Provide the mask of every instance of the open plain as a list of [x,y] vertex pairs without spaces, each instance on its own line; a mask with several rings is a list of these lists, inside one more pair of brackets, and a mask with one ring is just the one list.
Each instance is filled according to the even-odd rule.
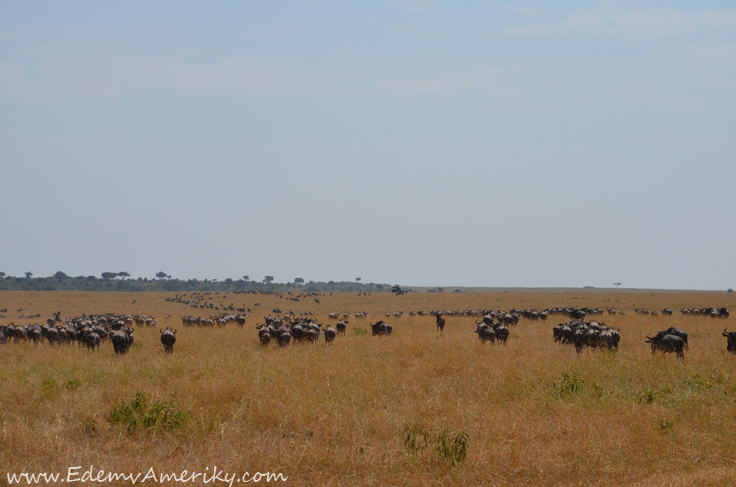
[[[135,342],[128,354],[116,356],[109,341],[93,352],[79,346],[10,341],[0,346],[0,471],[4,484],[8,472],[66,472],[71,465],[117,472],[177,472],[217,468],[229,472],[279,472],[288,477],[286,485],[729,485],[736,482],[736,356],[727,352],[723,328],[736,329],[736,320],[680,315],[680,307],[736,307],[736,294],[689,292],[581,293],[414,293],[405,295],[341,293],[292,301],[277,296],[227,293],[211,294],[212,303],[250,308],[245,326],[183,327],[181,316],[208,316],[212,312],[165,300],[176,293],[0,292],[0,308],[8,309],[0,324],[43,322],[58,310],[63,318],[96,313],[149,314],[156,317],[157,327],[135,327]],[[410,316],[409,311],[530,308],[542,309],[557,306],[614,308],[627,313],[595,317],[621,330],[620,347],[616,352],[588,350],[578,355],[573,347],[553,343],[552,326],[570,319],[554,314],[545,322],[522,319],[512,328],[507,346],[481,344],[474,333],[476,317],[447,316],[444,333],[437,333],[433,316]],[[309,312],[326,325],[328,312],[351,312],[346,332],[329,347],[322,338],[315,344],[260,347],[256,327],[275,308],[298,313]],[[151,403],[172,404],[185,418],[173,428],[156,425],[129,428],[112,420],[113,412],[124,400],[129,404],[140,390]],[[690,344],[684,359],[652,353],[644,335],[672,326],[688,331]],[[164,354],[158,329],[169,325],[179,331],[172,355]],[[368,323],[382,318],[393,325],[393,337],[371,337]],[[465,454],[450,460],[442,444],[460,437]],[[634,308],[662,309],[673,308],[674,316],[635,315]],[[19,320],[17,309],[42,318]],[[386,312],[404,311],[403,317],[385,317]],[[356,311],[368,312],[367,318],[354,318]]]

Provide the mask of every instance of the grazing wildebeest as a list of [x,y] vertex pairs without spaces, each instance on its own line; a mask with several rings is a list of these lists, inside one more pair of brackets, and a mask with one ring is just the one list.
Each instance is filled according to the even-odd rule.
[[670,334],[666,331],[664,332],[660,332],[654,337],[650,337],[648,333],[646,336],[647,338],[646,342],[651,344],[652,352],[662,351],[662,353],[675,352],[679,358],[684,359],[684,355],[683,350],[686,343],[681,336]]
[[336,334],[336,330],[329,325],[328,325],[324,331],[325,341],[330,345],[331,345],[335,338]]
[[689,350],[688,339],[688,334],[684,331],[680,329],[677,329],[673,327],[669,327],[665,332],[662,333],[667,334],[668,334],[680,337],[684,342],[684,348],[685,350]]
[[437,331],[442,332],[444,328],[445,324],[445,320],[442,316],[442,312],[432,312],[432,316],[433,314],[436,318],[436,321]]
[[730,353],[735,354],[736,354],[736,332],[727,332],[727,328],[722,332],[723,337],[727,337],[727,349]]
[[176,341],[176,335],[177,331],[171,328],[171,326],[167,326],[165,330],[160,329],[161,337],[161,343],[163,344],[166,353],[173,353],[173,347]]
[[380,320],[375,324],[368,323],[372,331],[372,335],[375,336],[391,335],[392,331],[392,326],[382,320]]
[[350,322],[346,320],[341,320],[336,323],[337,333],[341,334],[345,334],[346,330],[346,326],[344,326]]
[[291,340],[291,334],[290,330],[287,326],[282,324],[277,331],[277,338],[279,346],[284,346],[288,345]]
[[127,328],[116,330],[118,331],[113,332],[111,338],[114,348],[116,354],[124,354],[128,352],[134,341],[132,334],[135,330],[133,328],[129,328],[125,327]]
[[509,335],[509,329],[504,325],[499,323],[493,326],[493,329],[496,339],[506,345],[507,340]]
[[573,309],[569,314],[572,319],[582,320],[584,319],[586,315],[585,311],[584,311],[580,309]]
[[264,324],[255,327],[260,331],[258,333],[261,346],[265,347],[270,343],[271,339],[271,333],[268,326]]
[[94,351],[96,347],[99,351],[100,339],[98,334],[91,330],[87,331],[81,335],[80,340],[85,346]]

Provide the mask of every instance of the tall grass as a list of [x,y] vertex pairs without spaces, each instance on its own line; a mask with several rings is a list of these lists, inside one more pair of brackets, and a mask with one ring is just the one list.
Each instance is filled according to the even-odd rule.
[[[473,319],[448,317],[444,333],[437,334],[433,317],[386,318],[380,313],[397,310],[532,307],[563,305],[615,307],[620,309],[723,305],[736,308],[732,295],[712,293],[600,294],[370,295],[340,294],[296,303],[268,296],[217,296],[226,303],[245,304],[262,315],[276,307],[313,312],[325,323],[329,311],[368,311],[393,324],[398,336],[381,338],[350,331],[329,347],[324,343],[260,348],[252,316],[244,327],[204,329],[181,327],[178,318],[199,311],[163,299],[169,294],[61,293],[0,293],[0,306],[48,316],[59,309],[63,316],[110,311],[155,314],[160,325],[179,328],[173,355],[164,354],[157,329],[138,328],[134,334],[140,347],[116,357],[109,342],[94,353],[79,347],[9,343],[0,347],[0,473],[27,471],[64,471],[71,465],[92,465],[109,471],[202,470],[211,465],[230,471],[281,471],[292,485],[725,485],[736,480],[736,358],[726,352],[721,330],[735,321],[694,317],[606,316],[602,320],[622,330],[619,352],[575,351],[573,347],[553,343],[551,327],[563,318],[552,317],[546,323],[522,321],[511,330],[508,346],[481,345],[475,337]],[[136,397],[138,390],[146,393],[145,419],[150,404],[165,404],[175,395],[177,408],[192,414],[180,427],[123,428],[112,420],[112,410]],[[643,335],[673,325],[691,334],[685,360],[651,353]],[[430,436],[424,454],[410,454],[406,447],[407,425]],[[368,319],[350,318],[349,328],[367,329]],[[449,458],[458,455],[453,463],[435,451],[439,446]],[[465,434],[464,448],[455,440]]]

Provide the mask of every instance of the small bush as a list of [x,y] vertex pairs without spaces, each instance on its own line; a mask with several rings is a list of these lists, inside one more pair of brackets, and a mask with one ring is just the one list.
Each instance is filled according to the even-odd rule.
[[703,390],[707,390],[715,387],[711,381],[704,380],[698,375],[700,374],[695,373],[689,378],[684,380],[684,383],[690,392],[695,392]]
[[51,392],[55,391],[58,387],[58,383],[57,382],[54,378],[50,377],[46,377],[42,382],[42,386],[45,391],[47,392]]
[[667,431],[671,430],[674,426],[674,421],[672,420],[662,418],[659,422],[659,426],[661,430],[666,431]]
[[403,432],[405,449],[410,455],[417,455],[427,451],[431,451],[450,466],[451,468],[456,466],[467,459],[467,452],[469,436],[467,432],[462,432],[457,434],[445,430],[437,432],[426,431],[417,427],[406,427]]
[[637,395],[638,402],[648,404],[652,404],[657,398],[657,394],[655,390],[650,389],[646,389],[642,391]]
[[114,425],[118,424],[126,426],[130,434],[140,427],[149,428],[156,426],[160,426],[168,430],[182,428],[191,414],[189,411],[183,412],[175,405],[173,401],[156,401],[148,410],[146,407],[147,399],[144,393],[138,390],[133,400],[128,404],[124,399],[111,413],[111,423]]
[[582,392],[584,388],[584,380],[575,372],[563,372],[561,380],[551,385],[556,394],[564,398]]
[[369,332],[365,329],[364,329],[357,327],[353,327],[353,332],[357,335],[365,335]]

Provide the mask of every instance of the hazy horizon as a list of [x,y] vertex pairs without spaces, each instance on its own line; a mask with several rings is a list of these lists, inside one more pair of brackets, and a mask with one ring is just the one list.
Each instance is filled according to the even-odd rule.
[[13,275],[49,276],[60,270],[72,276],[121,270],[150,279],[160,270],[183,280],[274,276],[276,280],[388,282],[420,287],[611,287],[614,282],[636,289],[726,290],[736,285],[736,225],[731,223],[736,175],[736,7],[727,1],[501,2],[455,3],[429,0],[397,0],[353,5],[329,1],[214,3],[177,2],[106,4],[79,2],[6,2],[0,5],[0,217],[0,271]]

